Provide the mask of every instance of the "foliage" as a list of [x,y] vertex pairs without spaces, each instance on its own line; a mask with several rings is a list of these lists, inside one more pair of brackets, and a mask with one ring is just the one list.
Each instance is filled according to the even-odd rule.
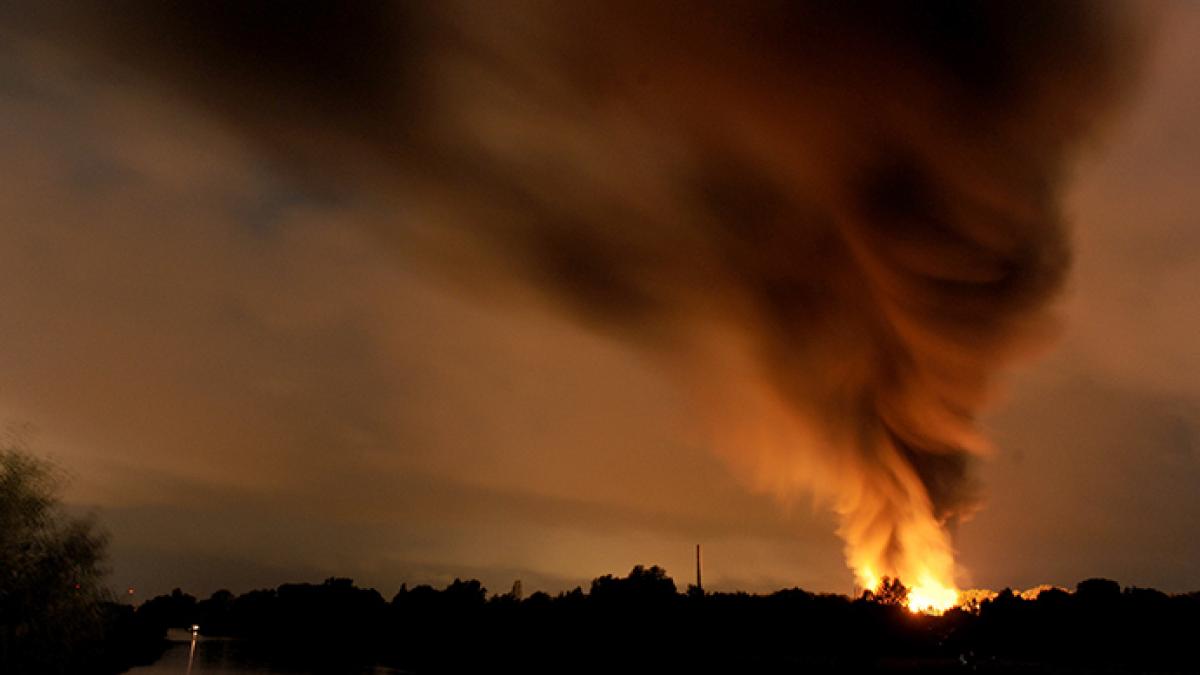
[[67,515],[59,503],[60,475],[53,465],[34,456],[17,443],[0,448],[0,571],[0,671],[13,674],[36,673],[43,675],[78,671],[87,654],[103,639],[107,594],[102,585],[107,542],[92,519]]
[[901,607],[906,605],[910,589],[903,584],[899,578],[891,578],[884,575],[877,589],[865,593],[865,598],[883,605]]
[[646,567],[639,565],[633,568],[626,578],[616,578],[611,575],[605,575],[592,581],[590,594],[594,601],[634,602],[647,603],[670,601],[675,598],[677,592],[676,585],[663,568],[656,566]]
[[859,599],[789,589],[766,595],[700,592],[680,593],[662,568],[637,566],[625,577],[606,575],[592,581],[589,593],[580,588],[554,596],[538,591],[521,601],[509,593],[488,596],[479,581],[456,579],[444,588],[402,586],[389,603],[373,590],[356,588],[348,579],[330,579],[321,584],[293,584],[236,596],[224,590],[201,602],[179,591],[146,602],[137,613],[179,625],[199,623],[206,633],[250,638],[266,660],[308,670],[320,664],[331,671],[383,663],[417,673],[517,672],[633,673],[878,672],[962,672],[965,668],[991,672],[1077,672],[1082,664],[1108,673],[1192,670],[1191,641],[1200,626],[1200,595],[1169,595],[1148,589],[1122,588],[1110,580],[1082,581],[1074,593],[1050,589],[1030,600],[1006,590],[973,611],[952,610],[941,616],[916,615],[903,608],[905,586],[894,578]]

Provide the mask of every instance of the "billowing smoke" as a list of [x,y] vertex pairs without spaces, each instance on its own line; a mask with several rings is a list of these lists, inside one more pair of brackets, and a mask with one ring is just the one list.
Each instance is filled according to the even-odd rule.
[[948,528],[979,505],[970,465],[984,446],[973,424],[1001,367],[1046,336],[1046,306],[1060,287],[1070,258],[1058,199],[1074,153],[1093,133],[1132,70],[1129,39],[1115,33],[1130,18],[1102,3],[1056,2],[596,2],[154,2],[27,7],[12,19],[36,36],[192,106],[204,107],[240,130],[269,157],[317,189],[387,205],[394,217],[370,225],[387,244],[485,287],[516,278],[600,329],[645,345],[694,381],[734,464],[765,488],[816,492],[837,509],[851,564],[864,585],[895,574],[932,595],[952,591],[955,571]]

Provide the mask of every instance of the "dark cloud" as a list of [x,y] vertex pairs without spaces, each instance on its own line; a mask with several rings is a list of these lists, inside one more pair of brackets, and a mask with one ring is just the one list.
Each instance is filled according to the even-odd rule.
[[[208,112],[304,184],[383,207],[358,225],[373,237],[413,256],[479,264],[443,272],[487,286],[516,275],[594,325],[657,351],[693,353],[715,330],[735,333],[752,357],[718,398],[737,404],[750,389],[783,402],[787,417],[813,429],[814,447],[792,447],[787,462],[739,437],[736,463],[787,476],[774,484],[816,490],[835,504],[856,569],[951,578],[950,545],[942,524],[968,516],[978,504],[969,469],[982,444],[973,425],[997,371],[1043,336],[1043,312],[1062,281],[1068,257],[1059,199],[1075,149],[1094,132],[1124,88],[1136,60],[1118,6],[1048,2],[1029,7],[997,2],[870,3],[606,4],[176,3],[127,2],[112,6],[48,5],[13,22],[166,97]],[[322,431],[344,418],[369,436],[389,394],[384,382],[372,396],[356,386],[372,360],[368,356],[352,374],[316,368],[311,409],[282,397],[277,416],[303,409]],[[368,353],[372,346],[357,339],[356,313],[298,337],[295,370],[327,353]],[[704,356],[676,358],[691,378],[710,381],[732,372]],[[321,411],[322,392],[341,392],[339,408]]]

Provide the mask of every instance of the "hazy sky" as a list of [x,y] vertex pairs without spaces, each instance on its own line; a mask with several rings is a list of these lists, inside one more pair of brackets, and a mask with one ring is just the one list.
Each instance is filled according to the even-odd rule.
[[[664,565],[681,585],[692,577],[692,545],[704,544],[706,587],[760,591],[789,586],[847,592],[852,582],[829,509],[800,497],[785,503],[752,488],[720,458],[687,386],[657,355],[558,310],[529,291],[501,292],[430,270],[430,262],[378,237],[378,226],[399,217],[394,203],[317,190],[188,100],[76,58],[27,35],[0,39],[0,377],[0,418],[19,426],[32,449],[54,457],[73,475],[67,498],[80,508],[94,508],[111,535],[113,585],[155,594],[179,585],[197,594],[348,575],[389,595],[401,583],[441,583],[468,575],[501,592],[519,577],[527,589],[559,590],[642,563]],[[979,468],[987,505],[954,535],[966,586],[1070,585],[1090,575],[1173,591],[1199,589],[1200,540],[1193,535],[1200,516],[1200,307],[1193,295],[1200,286],[1200,128],[1200,9],[1181,3],[1167,8],[1136,92],[1078,164],[1065,200],[1075,249],[1053,347],[1011,373],[983,420],[994,454]]]

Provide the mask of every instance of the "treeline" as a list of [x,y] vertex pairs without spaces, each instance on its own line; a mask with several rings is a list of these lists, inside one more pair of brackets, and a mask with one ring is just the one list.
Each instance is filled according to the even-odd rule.
[[1006,591],[969,609],[955,609],[941,616],[914,615],[895,602],[903,594],[867,595],[858,599],[791,589],[767,595],[703,592],[691,586],[682,593],[661,568],[638,566],[628,576],[595,578],[587,592],[580,588],[553,596],[539,592],[524,598],[517,591],[489,596],[480,582],[456,580],[444,589],[404,586],[389,600],[372,589],[356,588],[349,579],[329,579],[321,584],[291,584],[236,596],[223,590],[202,601],[179,591],[147,601],[136,612],[138,621],[158,629],[199,624],[203,634],[244,638],[265,660],[307,668],[384,664],[421,674],[511,669],[527,672],[710,672],[765,673],[804,670],[810,672],[919,671],[1048,672],[1195,671],[1194,637],[1200,627],[1200,594],[1169,595],[1098,579],[1081,582],[1073,594],[1054,589],[1028,600]]
[[[156,621],[147,621],[130,606],[91,597],[68,603],[52,596],[44,605],[33,605],[24,598],[13,600],[0,592],[0,615],[7,614],[15,618],[0,617],[0,675],[111,675],[123,672],[132,667],[151,663],[159,658],[168,645],[165,639],[165,627]],[[76,589],[69,588],[62,595],[71,595]]]

